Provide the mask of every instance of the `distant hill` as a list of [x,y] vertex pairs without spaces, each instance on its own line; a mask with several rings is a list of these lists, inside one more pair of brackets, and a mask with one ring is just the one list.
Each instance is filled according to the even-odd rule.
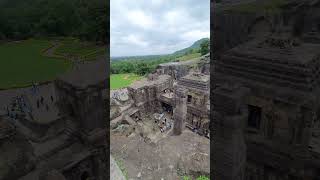
[[113,61],[124,60],[143,60],[152,59],[159,58],[165,56],[169,56],[167,55],[144,55],[142,56],[125,56],[115,57],[111,57],[112,62]]
[[182,49],[173,53],[174,54],[184,54],[190,50],[191,49],[198,49],[200,48],[200,44],[206,40],[209,40],[209,38],[203,38],[195,42],[189,47]]
[[208,38],[203,38],[195,42],[189,47],[182,49],[171,54],[161,55],[154,55],[136,56],[129,56],[115,57],[111,57],[111,61],[115,61],[132,60],[152,60],[160,58],[177,58],[182,56],[191,49],[200,49],[200,45],[203,41],[208,40],[210,39]]
[[119,57],[111,57],[111,66],[110,70],[111,74],[123,74],[132,73],[137,74],[141,76],[143,76],[152,72],[156,69],[158,65],[164,63],[182,61],[186,61],[197,58],[201,57],[200,46],[201,43],[207,40],[208,40],[208,38],[204,38],[199,40],[194,43],[189,47],[173,53],[172,54],[158,55],[133,56]]

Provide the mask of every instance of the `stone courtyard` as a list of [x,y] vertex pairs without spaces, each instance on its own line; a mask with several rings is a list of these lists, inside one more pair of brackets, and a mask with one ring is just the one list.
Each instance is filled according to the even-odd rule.
[[183,62],[160,64],[156,70],[145,78],[132,84],[128,87],[123,89],[111,91],[111,120],[110,124],[111,154],[118,163],[122,164],[122,172],[130,179],[167,179],[171,180],[180,179],[184,176],[196,177],[202,175],[210,176],[210,159],[209,112],[210,108],[209,99],[209,92],[210,88],[209,83],[210,78],[209,65],[209,54],[197,59]]

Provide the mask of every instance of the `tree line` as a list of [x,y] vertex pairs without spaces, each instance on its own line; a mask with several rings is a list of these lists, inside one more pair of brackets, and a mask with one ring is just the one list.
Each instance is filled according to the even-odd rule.
[[109,10],[109,3],[105,0],[2,0],[0,3],[0,40],[20,40],[29,38],[40,37],[72,36],[83,40],[99,42],[100,43],[107,44],[107,36],[109,20],[108,18]]
[[165,55],[157,58],[145,59],[140,60],[134,59],[131,60],[127,58],[124,60],[112,61],[111,64],[111,74],[113,74],[134,73],[139,75],[143,75],[148,74],[154,71],[158,65],[163,63],[175,61],[174,60],[180,56],[176,55]]
[[129,58],[131,57],[124,57],[123,60],[117,58],[117,60],[115,61],[111,61],[111,74],[136,73],[134,74],[143,75],[141,76],[151,73],[156,69],[159,64],[170,62],[177,61],[178,58],[183,56],[186,55],[194,53],[201,53],[201,55],[205,55],[205,54],[209,53],[209,40],[206,40],[200,44],[200,48],[195,49],[191,49],[186,52],[183,54],[175,54],[159,56],[160,55],[154,56],[142,56],[139,60],[139,57],[132,57],[132,59]]

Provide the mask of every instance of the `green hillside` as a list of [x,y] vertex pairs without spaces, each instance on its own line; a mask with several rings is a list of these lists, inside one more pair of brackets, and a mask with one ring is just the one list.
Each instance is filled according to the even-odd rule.
[[203,38],[195,42],[189,47],[182,49],[173,53],[174,54],[184,54],[191,50],[195,50],[195,51],[200,49],[201,42],[202,43],[205,41],[209,41],[209,38]]
[[183,49],[172,54],[164,55],[155,55],[141,56],[123,57],[119,57],[115,58],[111,57],[111,74],[120,74],[133,73],[138,75],[143,76],[150,73],[154,71],[159,64],[170,62],[185,61],[200,57],[202,55],[208,53],[209,49],[209,38],[204,38],[199,40],[192,44],[192,46]]

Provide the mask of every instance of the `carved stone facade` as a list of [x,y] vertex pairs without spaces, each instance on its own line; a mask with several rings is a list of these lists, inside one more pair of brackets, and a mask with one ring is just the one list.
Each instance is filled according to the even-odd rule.
[[[106,60],[102,60],[86,64],[60,77],[41,93],[55,92],[55,96],[49,97],[50,107],[45,112],[47,116],[32,116],[34,117],[43,117],[38,119],[28,119],[24,116],[13,119],[6,116],[0,118],[0,147],[1,151],[0,160],[0,179],[41,180],[51,179],[82,180],[92,179],[101,180],[108,179],[108,162],[109,154],[107,154],[106,136],[107,132],[106,127],[107,123],[106,108],[102,95],[106,88],[107,83]],[[40,108],[34,107],[30,104],[30,114],[35,113],[41,114]],[[56,115],[52,110],[57,110],[58,114],[54,120],[50,115]],[[30,98],[27,102],[34,100]],[[51,118],[50,120],[41,118]],[[41,98],[45,95],[40,94]],[[49,101],[44,100],[46,104]]]
[[214,179],[225,179],[240,180],[244,179],[247,157],[246,147],[245,143],[244,134],[245,121],[248,116],[245,105],[246,104],[240,103],[244,100],[248,93],[248,89],[241,87],[232,87],[224,86],[214,90],[214,103],[213,118],[213,138],[214,144],[210,150],[214,152],[212,168],[214,169],[213,174]]
[[128,87],[129,97],[133,100],[136,107],[139,108],[140,112],[144,113],[151,112],[160,112],[161,106],[161,100],[160,96],[166,92],[164,91],[171,90],[172,90],[173,86],[173,81],[170,75],[161,75],[156,77],[158,78],[156,79],[146,79],[138,82]]
[[[191,73],[186,76],[182,77],[178,82],[177,88],[185,89],[186,102],[186,121],[185,119],[186,126],[193,130],[196,129],[199,133],[207,136],[209,133],[209,112],[210,108],[209,99],[209,95],[210,89],[209,84],[210,80],[209,76],[201,73]],[[175,97],[178,98],[180,97]]]
[[136,82],[127,88],[130,99],[134,102],[130,110],[127,111],[130,117],[133,111],[138,116],[144,114],[169,112],[173,118],[174,122],[174,134],[180,134],[185,126],[201,134],[209,137],[209,113],[210,109],[209,100],[210,84],[209,86],[210,79],[209,72],[210,68],[209,59],[211,54],[207,54],[198,61],[193,60],[182,62],[167,63],[159,65],[154,74],[150,74],[147,78]]
[[[228,8],[228,3],[221,6],[215,5],[219,10],[215,11],[213,21],[214,47],[213,60],[214,72],[212,81],[214,97],[213,121],[214,134],[218,137],[213,137],[214,147],[213,153],[214,161],[213,173],[218,168],[213,178],[226,180],[241,179],[249,180],[272,179],[286,180],[297,179],[308,179],[313,180],[319,177],[320,165],[319,136],[314,136],[315,124],[319,116],[320,98],[319,73],[319,62],[320,44],[315,41],[306,40],[305,36],[310,34],[309,31],[312,19],[318,17],[319,2],[314,0],[313,4],[308,1],[292,1],[278,8],[276,13],[249,12],[245,13],[237,11],[225,11],[221,9]],[[245,105],[238,113],[244,112],[248,113],[246,118],[239,118],[233,121],[241,121],[245,126],[244,130],[239,126],[233,126],[233,131],[227,126],[220,126],[221,122],[228,123],[228,117],[222,116],[220,111],[227,111],[235,106],[220,98],[220,96],[230,97],[230,103]],[[244,141],[246,149],[245,153],[240,145],[231,147],[232,142],[240,141],[220,135],[218,132],[226,133],[232,137],[234,130],[243,131],[238,134]],[[247,94],[238,94],[232,90],[224,90],[234,84],[239,84],[239,88],[248,88]],[[229,168],[220,168],[227,167],[241,171],[241,176],[231,176]],[[239,160],[245,158],[245,161],[225,161],[238,155]],[[224,154],[224,152],[231,152],[233,148],[241,151],[237,153]],[[247,162],[245,164],[235,162]]]

